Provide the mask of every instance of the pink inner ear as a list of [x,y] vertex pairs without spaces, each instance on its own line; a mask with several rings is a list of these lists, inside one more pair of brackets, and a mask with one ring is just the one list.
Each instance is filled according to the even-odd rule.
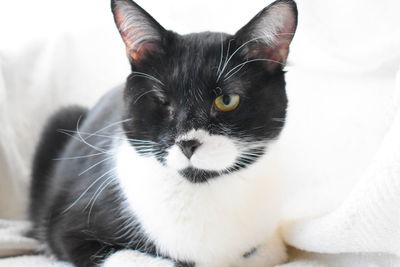
[[[293,37],[296,23],[294,18],[290,12],[284,12],[283,16],[287,17],[286,18],[281,26],[277,29],[273,43],[268,47],[264,49],[263,53],[266,58],[275,61],[282,63],[280,64],[285,64],[288,56],[289,50],[289,46]],[[275,63],[278,64],[280,63]]]
[[289,50],[289,43],[285,42],[287,43],[283,43],[279,44],[273,48],[267,48],[264,50],[264,54],[266,58],[275,61],[280,62],[280,63],[285,65]]
[[257,59],[258,58],[265,59],[265,65],[270,72],[280,66],[284,66],[289,52],[289,42],[285,42],[276,45],[272,47],[263,47],[253,48],[255,49],[250,52],[250,57],[253,58]]
[[280,2],[266,9],[261,16],[257,18],[251,28],[250,27],[251,36],[265,36],[265,39],[254,43],[250,43],[249,57],[265,59],[265,63],[268,69],[272,70],[279,66],[283,66],[286,62],[289,51],[289,46],[292,40],[297,24],[296,14],[293,6],[284,2]]
[[131,61],[138,61],[144,58],[148,52],[153,51],[159,49],[156,43],[158,38],[157,33],[152,27],[151,22],[147,21],[148,18],[132,7],[121,5],[123,6],[118,6],[113,10],[116,24],[120,32],[122,38],[126,46],[126,52],[128,56]]
[[152,43],[147,43],[141,45],[135,49],[132,49],[127,46],[127,55],[134,61],[139,61],[143,59],[148,52],[153,51],[157,49],[157,45]]
[[121,29],[126,19],[126,18],[119,9],[116,9],[114,12],[114,16],[116,24],[123,40],[127,48],[127,51],[132,49],[133,42],[132,42],[128,36],[127,29]]

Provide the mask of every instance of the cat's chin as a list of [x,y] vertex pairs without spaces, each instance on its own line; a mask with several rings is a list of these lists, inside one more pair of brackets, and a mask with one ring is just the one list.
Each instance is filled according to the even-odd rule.
[[182,176],[186,179],[193,183],[202,183],[206,182],[210,179],[216,178],[217,177],[221,175],[221,172],[216,171],[204,170],[193,167],[187,167],[187,168],[180,170],[179,173]]

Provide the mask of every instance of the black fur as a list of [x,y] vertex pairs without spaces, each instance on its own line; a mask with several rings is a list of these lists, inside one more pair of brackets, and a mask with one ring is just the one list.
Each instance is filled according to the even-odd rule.
[[[157,143],[154,156],[165,165],[166,150],[174,144],[177,136],[191,129],[206,129],[212,134],[224,135],[248,143],[261,142],[260,147],[251,149],[252,157],[239,157],[236,164],[226,171],[218,172],[189,168],[179,171],[183,177],[194,183],[206,182],[228,172],[233,172],[247,167],[265,153],[265,144],[277,137],[283,127],[287,104],[285,89],[284,71],[280,65],[272,66],[262,61],[257,61],[244,65],[238,72],[227,79],[226,75],[232,68],[252,58],[253,48],[249,47],[240,48],[258,19],[254,19],[234,36],[222,33],[209,32],[184,35],[179,35],[171,31],[165,31],[158,23],[139,7],[128,0],[114,0],[112,10],[117,13],[117,2],[131,3],[146,19],[147,26],[156,30],[159,35],[155,41],[140,43],[141,48],[129,46],[128,36],[121,33],[127,43],[132,71],[124,86],[113,90],[103,97],[95,107],[87,113],[85,109],[75,107],[62,110],[50,119],[36,151],[33,167],[30,216],[33,222],[35,236],[42,240],[59,259],[74,263],[77,267],[95,266],[103,261],[107,256],[120,249],[134,249],[150,255],[169,258],[169,255],[160,255],[153,241],[146,236],[137,219],[123,210],[123,201],[118,182],[110,171],[115,167],[111,155],[117,141],[127,137],[139,153],[148,154],[135,139]],[[231,112],[220,112],[213,103],[217,96],[238,93],[241,97],[239,106]],[[183,263],[174,258],[177,266],[194,266],[194,263]],[[297,16],[294,1],[279,1],[292,5],[294,16]],[[220,64],[222,58],[226,60],[230,58],[222,73]],[[221,44],[224,52],[221,59]]]
[[[116,109],[117,112],[111,112],[105,107],[96,107],[90,114],[96,113],[96,118],[88,117],[89,121],[82,119],[83,110],[74,108],[62,110],[52,117],[42,136],[34,161],[33,183],[32,190],[31,218],[36,223],[35,235],[41,239],[45,238],[52,252],[62,260],[70,261],[77,266],[94,266],[115,250],[125,247],[130,240],[122,238],[114,241],[115,229],[126,222],[126,218],[116,219],[121,217],[118,192],[114,191],[112,187],[102,193],[101,198],[96,203],[107,203],[106,211],[102,205],[96,205],[85,208],[90,199],[84,199],[70,210],[66,210],[90,185],[94,179],[102,175],[102,169],[110,168],[104,164],[95,170],[91,170],[76,179],[83,170],[81,166],[90,166],[105,158],[105,155],[89,146],[83,146],[79,140],[70,137],[77,130],[84,132],[90,131],[86,128],[87,123],[97,127],[106,122],[108,116],[112,119],[117,118],[120,110]],[[102,139],[106,142],[101,141],[99,137],[93,136],[88,142],[97,143],[97,149],[109,149],[113,139]],[[137,241],[133,243],[133,247],[147,253],[155,252],[153,245]],[[109,178],[105,176],[98,184],[89,191],[87,197],[92,196],[104,180]],[[142,239],[139,226],[134,226],[132,231],[136,233],[138,241]],[[108,100],[119,101],[112,96],[113,92],[104,97]],[[116,129],[102,132],[103,135],[111,134]],[[95,216],[89,218],[89,207]],[[81,157],[78,156],[96,155],[91,157]],[[108,218],[114,218],[110,222],[106,222]]]
[[87,109],[82,107],[76,106],[65,108],[59,111],[50,118],[44,128],[41,139],[36,148],[32,169],[31,198],[36,200],[35,202],[31,202],[32,205],[29,210],[31,219],[37,220],[39,216],[40,207],[45,199],[46,191],[49,183],[52,183],[47,179],[50,178],[52,170],[56,162],[55,160],[62,151],[70,138],[69,136],[59,132],[59,129],[75,130],[78,119],[79,120],[83,121],[87,113]]
[[[128,133],[128,137],[133,139],[150,140],[161,144],[161,150],[164,151],[175,143],[175,138],[189,129],[207,129],[210,133],[227,135],[236,138],[241,138],[245,134],[253,141],[271,140],[277,136],[283,126],[283,120],[286,115],[287,100],[285,90],[284,72],[279,68],[271,73],[263,66],[264,62],[254,62],[244,66],[240,72],[226,81],[216,82],[217,78],[216,74],[221,52],[221,33],[204,33],[179,36],[171,32],[167,32],[162,46],[168,49],[168,54],[154,54],[148,56],[145,61],[137,65],[132,65],[132,70],[150,74],[159,78],[167,86],[162,86],[158,83],[133,74],[128,78],[125,96],[128,113],[133,115],[133,120],[124,123],[124,128]],[[219,95],[239,93],[243,96],[239,105],[234,111],[228,112],[218,111],[213,104],[213,100]],[[191,170],[186,170],[181,173],[190,180],[195,182],[204,181],[221,175],[221,173]],[[229,42],[231,52],[239,48],[242,43],[236,43],[232,36],[224,35],[223,46],[227,49]],[[244,55],[239,55],[231,59],[226,69],[230,69],[247,60]],[[155,94],[146,94],[153,86],[158,87],[159,91],[164,93],[162,99]],[[258,157],[248,162],[242,162],[241,167],[235,167],[235,171],[250,164]],[[159,160],[163,163],[165,154],[159,154]],[[262,155],[264,151],[260,149],[258,154]]]

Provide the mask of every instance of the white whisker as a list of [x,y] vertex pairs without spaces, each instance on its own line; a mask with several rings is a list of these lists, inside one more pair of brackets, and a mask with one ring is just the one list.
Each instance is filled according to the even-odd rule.
[[112,123],[107,126],[100,129],[95,132],[87,137],[88,138],[92,137],[91,136],[101,132],[113,126],[126,122],[132,120],[132,118],[128,119],[126,119],[116,122]]
[[87,158],[95,156],[103,155],[106,153],[94,153],[96,154],[92,154],[80,156],[65,157],[59,158],[53,158],[53,160],[71,160],[78,159]]
[[84,139],[83,138],[80,133],[79,130],[79,125],[82,117],[79,117],[79,118],[76,125],[77,134],[82,141],[84,143],[90,147],[96,150],[101,152],[105,153],[107,152],[103,149],[95,146],[89,143]]
[[[260,61],[264,61],[271,62],[283,65],[285,65],[281,63],[281,62],[269,59],[251,59],[253,60],[248,60],[240,64],[239,64],[233,68],[227,73],[224,76],[224,81],[228,80],[230,78],[234,75],[245,65],[252,62]],[[232,71],[233,73],[230,75],[229,75]],[[237,70],[235,69],[240,68]],[[236,72],[233,72],[234,71]],[[226,77],[227,76],[229,77]]]
[[217,71],[216,75],[220,75],[219,74],[222,63],[223,57],[224,48],[223,47],[223,35],[222,33],[220,34],[221,40],[221,51],[220,60]]
[[249,43],[260,39],[263,39],[263,37],[256,37],[258,38],[254,38],[244,43],[235,50],[227,60],[224,65],[220,73],[217,78],[217,82],[218,82],[222,75],[229,62],[236,53],[245,46]]
[[279,122],[284,122],[287,120],[284,118],[273,118],[270,120],[274,121]]
[[117,168],[112,168],[96,179],[93,183],[89,185],[86,189],[73,203],[62,212],[63,214],[67,212],[69,210],[90,190],[91,186],[92,187],[100,180],[104,177],[109,173],[115,170]]
[[164,83],[162,82],[158,79],[153,76],[146,73],[141,72],[133,71],[129,77],[129,80],[135,77],[140,77],[147,78],[160,84],[164,86]]
[[[92,198],[88,203],[89,205],[92,200],[92,203],[89,210],[88,215],[88,219],[87,223],[89,224],[90,222],[90,218],[92,210],[96,201],[101,194],[110,184],[116,180],[116,178],[115,176],[111,176],[108,178],[101,184]],[[86,206],[85,209],[87,208]]]
[[228,45],[226,54],[224,63],[224,67],[227,63],[227,62],[229,55],[231,43],[233,40],[234,39],[230,39],[228,42]]
[[[131,139],[129,138],[117,137],[106,135],[97,134],[85,132],[78,132],[82,135],[86,135],[100,137],[108,138],[112,139],[121,140],[131,141],[132,143],[143,144],[155,145],[159,145],[158,143],[148,140]],[[75,137],[67,132],[73,133],[77,133],[77,131],[62,129],[57,130],[72,137]],[[84,138],[86,139],[90,138],[88,137]],[[80,141],[80,139],[78,138],[76,139]]]
[[[80,138],[72,134],[65,132],[62,130],[57,130],[61,133],[65,134],[82,143],[86,144],[88,142],[86,142]],[[97,149],[97,151],[101,152],[97,154],[100,154],[98,155],[105,154],[111,154],[111,150],[107,151],[102,148]]]
[[143,93],[137,98],[133,104],[136,104],[141,98],[147,94],[151,93],[152,92],[160,92],[158,90],[152,89],[154,90],[149,90]]
[[94,164],[85,170],[78,174],[78,176],[80,176],[85,173],[97,166],[104,162],[113,158],[114,157],[108,157]]

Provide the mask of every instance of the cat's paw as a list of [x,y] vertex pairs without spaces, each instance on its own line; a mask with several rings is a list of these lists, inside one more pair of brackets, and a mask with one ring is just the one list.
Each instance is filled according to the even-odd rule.
[[287,258],[286,248],[282,240],[278,234],[273,235],[266,243],[258,246],[251,249],[245,253],[243,255],[237,262],[236,266],[245,267],[272,267],[285,262]]
[[165,259],[157,257],[153,257],[153,256],[136,251],[132,250],[121,250],[109,256],[103,263],[100,267],[139,267],[137,266],[144,267],[173,267],[176,265],[172,261]]

